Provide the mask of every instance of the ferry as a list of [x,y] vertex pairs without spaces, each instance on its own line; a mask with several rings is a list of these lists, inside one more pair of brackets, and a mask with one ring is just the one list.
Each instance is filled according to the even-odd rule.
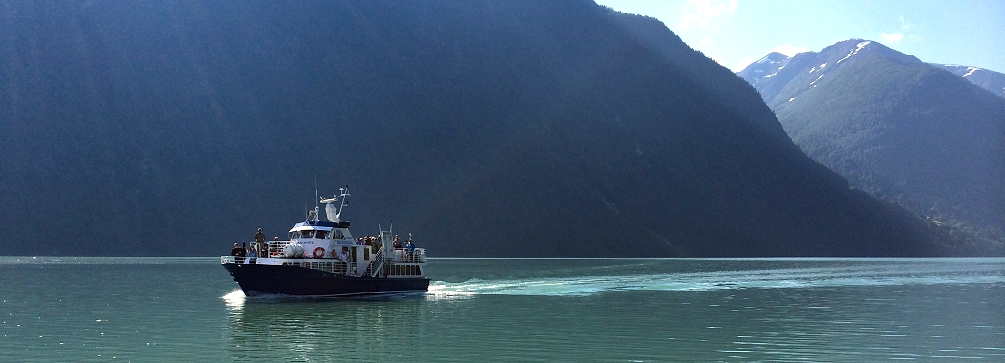
[[221,263],[239,285],[246,296],[284,296],[329,297],[427,291],[430,279],[424,276],[426,259],[425,248],[414,248],[410,235],[406,244],[392,233],[390,225],[386,231],[378,224],[379,235],[365,238],[355,238],[349,231],[350,223],[339,218],[350,197],[347,184],[334,198],[320,198],[320,204],[324,204],[326,220],[319,217],[319,207],[308,213],[306,220],[295,224],[289,232],[289,241],[266,241],[258,257],[221,256]]

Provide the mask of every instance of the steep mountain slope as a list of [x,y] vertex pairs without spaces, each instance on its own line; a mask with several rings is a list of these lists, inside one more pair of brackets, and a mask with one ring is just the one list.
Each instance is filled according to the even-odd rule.
[[943,68],[957,75],[965,78],[972,83],[990,91],[1001,97],[1005,97],[1005,74],[1000,73],[976,67],[956,65],[934,64],[931,65]]
[[722,94],[757,99],[753,89],[735,90],[688,73],[693,69],[724,71],[680,42],[658,52],[617,14],[590,2],[488,1],[444,2],[433,1],[163,2],[39,2],[6,3],[0,15],[0,128],[0,176],[0,235],[6,239],[0,254],[167,255],[211,255],[225,252],[231,242],[250,240],[257,226],[279,236],[313,204],[315,179],[322,195],[331,195],[340,184],[355,186],[347,215],[359,235],[393,219],[397,233],[414,232],[418,242],[436,256],[687,256],[922,255],[984,253],[928,229],[905,213],[848,188],[847,182],[799,152],[764,105],[749,109],[730,104]]
[[928,215],[963,220],[975,227],[1005,229],[1005,101],[959,77],[874,42],[859,40],[850,40],[827,47],[819,53],[804,53],[778,62],[777,71],[760,76],[746,70],[740,73],[758,89],[794,141],[810,156],[844,175],[855,186],[900,202]]
[[619,21],[620,25],[632,35],[635,40],[658,54],[680,72],[681,77],[688,83],[694,84],[704,92],[710,94],[717,103],[716,107],[728,109],[746,119],[780,145],[791,145],[791,142],[778,122],[770,108],[766,106],[756,91],[743,79],[698,51],[692,49],[657,19],[645,16],[612,12]]

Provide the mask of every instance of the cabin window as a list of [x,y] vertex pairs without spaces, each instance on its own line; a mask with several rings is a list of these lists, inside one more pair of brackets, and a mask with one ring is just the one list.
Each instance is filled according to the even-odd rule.
[[317,232],[316,230],[316,235],[315,237],[319,239],[324,239],[327,237],[328,231],[318,230]]
[[312,230],[304,230],[306,231],[301,231],[301,238],[313,238],[314,234],[314,231]]
[[335,239],[344,239],[344,236],[341,230],[336,230],[335,233]]

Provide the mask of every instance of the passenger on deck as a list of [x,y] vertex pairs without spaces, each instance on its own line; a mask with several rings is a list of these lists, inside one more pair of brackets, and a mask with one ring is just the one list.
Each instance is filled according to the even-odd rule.
[[342,247],[341,251],[337,253],[337,258],[342,262],[348,262],[348,247]]
[[248,263],[255,263],[257,258],[259,256],[256,248],[255,245],[252,245],[249,250],[248,255],[249,259],[245,262]]
[[414,253],[415,247],[415,246],[410,238],[406,242],[406,247],[408,250],[409,254],[410,254]]
[[258,228],[258,230],[254,237],[256,242],[257,248],[259,250],[264,250],[266,237],[261,228]]
[[243,250],[239,245],[239,243],[234,243],[234,246],[231,252],[231,256],[239,257],[243,254]]
[[395,235],[393,241],[393,246],[395,249],[399,249],[403,247],[402,243],[398,235]]

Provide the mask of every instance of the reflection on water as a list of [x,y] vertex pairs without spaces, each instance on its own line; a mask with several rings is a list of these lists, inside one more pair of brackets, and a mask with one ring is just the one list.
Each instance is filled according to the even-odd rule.
[[216,259],[161,259],[125,261],[112,258],[0,258],[0,362],[108,361],[407,362],[468,362],[491,361],[546,362],[727,362],[742,361],[787,362],[871,362],[893,360],[936,362],[967,360],[1005,362],[1005,259],[775,259],[753,260],[511,260],[439,259],[431,262],[430,275],[434,281],[426,294],[349,299],[246,298]]
[[939,361],[947,359],[1005,359],[1004,264],[999,260],[776,260],[754,261],[664,260],[443,260],[427,294],[403,298],[348,300],[245,299],[238,290],[225,295],[231,330],[227,344],[233,360],[292,361],[469,361],[681,362],[704,361],[850,362],[888,360]]
[[222,297],[227,305],[230,334],[227,344],[231,358],[236,361],[252,360],[283,361],[296,360],[344,360],[377,361],[396,360],[415,355],[417,341],[424,331],[422,303],[426,297],[421,294],[406,294],[374,297],[314,299],[282,297],[248,298],[237,290]]

